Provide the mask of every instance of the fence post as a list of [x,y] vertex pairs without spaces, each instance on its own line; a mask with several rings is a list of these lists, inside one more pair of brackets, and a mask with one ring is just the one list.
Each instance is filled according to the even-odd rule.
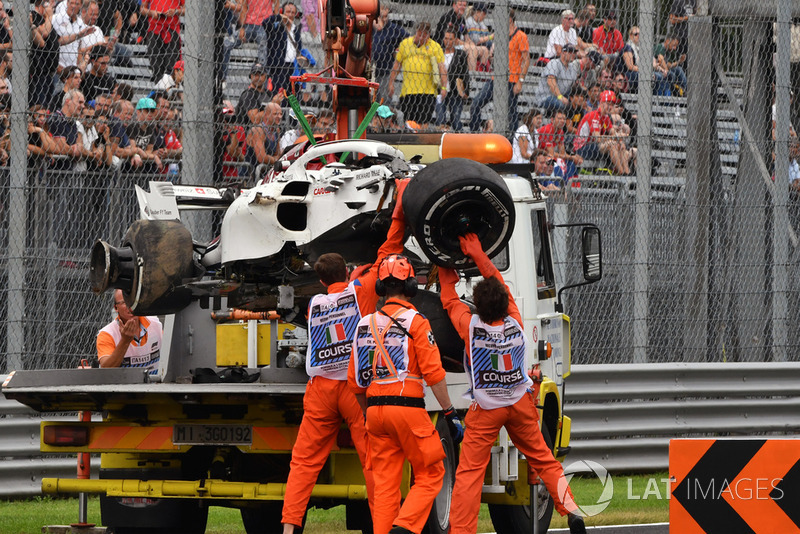
[[[215,2],[207,0],[187,0],[185,12],[185,36],[183,56],[185,64],[184,95],[184,144],[181,183],[210,185],[214,182],[212,174],[214,167],[214,122],[214,62]],[[210,239],[210,224],[201,224],[202,221],[210,221],[208,214],[189,214],[183,218],[194,238],[199,240]]]
[[[772,199],[773,209],[772,237],[773,241],[772,329],[772,360],[785,362],[788,339],[788,263],[789,251],[788,220],[789,143],[790,113],[777,112],[775,116],[775,133],[776,137],[775,150],[775,192]],[[791,110],[789,93],[790,87],[791,11],[791,0],[777,0],[777,31],[776,98],[775,104],[777,110]]]
[[508,115],[508,83],[510,74],[508,70],[509,62],[508,58],[509,52],[509,30],[508,26],[509,16],[508,0],[498,0],[495,4],[493,16],[495,33],[493,67],[494,74],[493,95],[494,122],[495,126],[494,131],[507,137],[512,136],[515,132],[509,132]]
[[[647,350],[649,339],[648,323],[649,309],[649,268],[650,218],[649,211],[651,172],[651,123],[653,67],[651,61],[644,60],[639,63],[638,106],[638,152],[636,164],[637,181],[634,214],[634,252],[633,361],[637,363],[648,362]],[[654,0],[639,0],[639,25],[642,50],[651,51],[653,47],[654,25]],[[650,58],[649,53],[643,56]]]
[[25,346],[25,258],[27,215],[26,186],[27,172],[27,114],[29,59],[30,26],[27,14],[27,3],[16,2],[21,9],[15,10],[20,16],[13,17],[13,49],[15,58],[14,73],[12,84],[10,128],[11,132],[10,158],[14,164],[10,166],[10,180],[9,203],[7,207],[8,219],[8,298],[6,303],[7,311],[7,370],[22,369],[24,364],[22,356]]

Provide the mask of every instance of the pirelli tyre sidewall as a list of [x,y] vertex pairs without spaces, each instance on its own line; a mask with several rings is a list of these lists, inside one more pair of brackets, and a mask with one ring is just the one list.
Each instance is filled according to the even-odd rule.
[[402,202],[406,219],[414,235],[428,258],[434,263],[441,266],[460,269],[473,267],[474,263],[461,252],[458,236],[468,232],[477,234],[487,254],[492,257],[500,252],[508,242],[513,231],[515,220],[513,200],[504,180],[492,169],[474,161],[461,158],[452,158],[438,161],[420,170],[409,183],[404,193]]
[[173,313],[188,305],[191,299],[191,291],[180,287],[185,281],[193,276],[193,247],[191,234],[179,221],[161,220],[137,220],[129,228],[124,239],[124,246],[130,247],[133,251],[135,263],[131,293],[123,292],[125,300],[136,315],[157,315]]

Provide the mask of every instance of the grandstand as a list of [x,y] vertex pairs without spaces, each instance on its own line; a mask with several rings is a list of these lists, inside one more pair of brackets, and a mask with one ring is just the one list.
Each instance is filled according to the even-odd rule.
[[[686,175],[687,128],[686,123],[686,97],[654,97],[652,110],[653,156],[659,163],[654,167],[655,177],[684,179]],[[536,64],[536,59],[544,54],[549,33],[554,26],[559,24],[561,11],[570,7],[567,2],[511,2],[509,7],[517,10],[517,25],[528,34],[532,60],[522,92],[519,97],[518,111],[521,116],[534,106],[533,98],[543,67]],[[720,90],[717,125],[722,173],[730,179],[735,175],[739,156],[740,128],[731,104]],[[253,43],[246,43],[232,51],[226,83],[223,89],[223,98],[236,105],[240,93],[249,86],[249,71],[257,56],[257,46]],[[134,89],[136,99],[149,94],[153,87],[145,44],[130,44],[126,45],[132,54],[130,67],[113,66],[108,69],[120,81],[130,84]],[[390,19],[404,27],[411,33],[421,11],[419,3],[394,3]],[[481,88],[491,77],[491,73],[473,72],[471,76],[470,97],[476,97]],[[450,8],[449,2],[439,5],[425,5],[424,16],[426,20],[435,21]],[[636,114],[636,93],[624,94],[624,105],[632,113]],[[482,111],[482,118],[489,118],[495,113],[491,102]],[[462,114],[462,123],[469,124],[469,106],[465,104]],[[495,23],[491,11],[485,21],[491,29]],[[600,162],[587,162],[583,169],[590,170]],[[403,75],[399,75],[395,94],[399,94]],[[736,92],[737,99],[741,99],[741,87]]]

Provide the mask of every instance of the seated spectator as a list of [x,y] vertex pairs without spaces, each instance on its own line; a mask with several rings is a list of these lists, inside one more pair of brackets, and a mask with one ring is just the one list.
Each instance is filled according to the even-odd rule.
[[97,25],[100,9],[97,0],[85,0],[81,9],[81,13],[80,18],[84,25],[93,30],[85,36],[79,41],[78,52],[78,65],[84,69],[92,53],[96,51],[102,51],[112,55],[116,42],[116,38],[108,38],[103,34],[103,30]]
[[165,72],[163,76],[156,84],[154,90],[157,91],[165,91],[169,95],[183,92],[184,64],[183,60],[179,60],[173,65],[172,74]]
[[85,24],[80,16],[81,8],[81,0],[64,0],[65,8],[64,12],[53,14],[52,24],[58,36],[59,56],[58,75],[65,68],[78,65],[85,60],[79,53],[81,39],[94,32],[95,28]]
[[630,174],[629,162],[633,153],[632,149],[628,150],[614,126],[610,114],[613,105],[616,101],[616,95],[610,91],[606,91],[601,94],[598,108],[586,114],[579,125],[577,134],[574,140],[574,147],[575,153],[584,159],[597,160],[603,157],[608,156],[616,173],[626,175]]
[[3,4],[2,0],[0,0],[0,50],[11,50],[13,33],[10,22],[10,18]]
[[30,14],[31,18],[31,44],[29,64],[36,68],[29,68],[29,105],[36,105],[49,106],[52,96],[55,91],[54,78],[58,68],[59,50],[59,36],[52,24],[53,14],[53,5],[47,0],[34,0],[33,9]]
[[241,163],[245,161],[246,143],[246,136],[245,129],[240,125],[236,124],[234,108],[224,107],[221,111],[221,115],[219,123],[222,129],[220,140],[224,148],[222,157],[223,163],[222,170],[223,182],[227,183],[239,181],[240,173],[243,177],[248,175],[247,171],[241,172],[242,168],[240,165],[232,165],[229,163]]
[[592,26],[596,13],[595,5],[589,4],[579,11],[575,20],[575,27],[577,35],[587,46],[587,48],[593,46],[593,30]]
[[111,109],[112,117],[108,120],[109,136],[109,141],[111,144],[112,159],[115,167],[122,167],[124,164],[124,169],[138,168],[142,166],[143,160],[139,154],[135,142],[128,136],[128,128],[131,124],[134,113],[134,105],[128,100],[118,100],[112,104]]
[[94,107],[97,116],[103,116],[107,118],[111,115],[111,107],[113,103],[113,99],[111,93],[104,93],[96,96],[94,100]]
[[[85,125],[93,126],[96,133],[96,137],[89,147],[89,154],[87,158],[88,168],[89,171],[98,171],[111,168],[113,164],[113,159],[112,146],[109,141],[110,133],[108,126],[108,120],[107,116],[99,114],[94,109],[94,115],[91,117],[84,116]],[[101,196],[105,199],[105,190]],[[92,109],[88,107],[84,109]]]
[[112,98],[114,102],[121,101],[132,101],[134,94],[134,90],[132,86],[128,84],[123,82],[118,82],[115,89],[112,93]]
[[614,77],[613,84],[611,90],[618,94],[630,92],[627,78],[624,73],[618,72]]
[[133,66],[131,60],[132,52],[121,43],[126,39],[126,34],[132,17],[137,16],[139,7],[138,0],[97,0],[99,7],[98,16],[95,24],[107,39],[109,52],[114,65],[128,68]]
[[598,49],[602,53],[607,64],[611,65],[615,64],[619,54],[625,45],[623,37],[621,33],[616,27],[617,18],[615,11],[611,10],[605,14],[602,25],[594,29],[593,33],[592,42]]
[[600,95],[603,91],[601,91],[601,85],[598,82],[588,88],[585,103],[585,108],[587,113],[590,111],[596,110],[599,107]]
[[477,59],[476,70],[482,70],[487,71],[491,68],[489,64],[490,58],[490,53],[493,43],[494,35],[489,29],[485,21],[488,11],[488,5],[482,2],[477,2],[471,9],[471,15],[465,20],[466,30],[466,38],[470,40],[476,47]]
[[562,47],[560,57],[555,60],[550,61],[542,71],[541,78],[535,94],[535,104],[546,111],[553,109],[564,109],[568,103],[564,94],[569,94],[571,88],[578,79],[581,73],[581,61],[576,59],[577,49],[569,43]]
[[569,95],[569,104],[565,109],[567,137],[566,142],[570,147],[579,124],[586,112],[585,104],[587,96],[586,90],[579,86],[574,86]]
[[53,112],[61,108],[64,97],[68,92],[75,90],[80,89],[82,82],[82,70],[74,65],[62,70],[59,77],[63,85],[62,89],[56,92],[51,98],[48,108]]
[[534,177],[539,185],[539,189],[543,191],[557,191],[561,190],[562,179],[557,178],[554,174],[554,170],[555,160],[549,156],[543,149],[535,149],[531,158],[531,162],[534,166]]
[[538,108],[534,108],[525,114],[521,123],[514,135],[512,146],[512,158],[510,163],[529,163],[532,159],[533,154],[538,146],[538,130],[543,120],[543,114]]
[[574,23],[575,15],[572,10],[567,9],[561,12],[561,23],[553,28],[549,35],[545,53],[545,57],[549,59],[556,59],[560,57],[562,48],[565,44],[570,44],[578,50],[585,48],[586,44],[579,40],[576,29],[573,27]]
[[577,168],[581,165],[583,161],[580,155],[568,153],[565,146],[566,133],[565,129],[566,123],[566,116],[564,110],[554,110],[552,114],[551,122],[543,126],[538,129],[538,148],[545,150],[549,157],[556,159],[555,174],[559,174],[563,177],[565,182],[577,174]]
[[52,136],[49,132],[49,128],[47,123],[48,115],[48,111],[40,105],[34,105],[29,109],[28,126],[28,144],[27,151],[29,168],[36,168],[50,156],[58,153],[58,148]]
[[172,101],[164,91],[156,91],[151,98],[156,102],[155,120],[159,131],[158,136],[163,138],[163,147],[157,149],[156,154],[163,160],[176,160],[182,158],[182,130],[176,118],[176,112],[172,105]]
[[157,104],[153,99],[145,97],[138,100],[136,107],[136,120],[129,124],[128,135],[136,145],[138,154],[144,163],[139,172],[150,174],[154,174],[164,168],[162,160],[157,151],[164,148],[164,139],[159,134],[159,129],[155,121],[156,117]]
[[395,120],[396,113],[387,105],[381,105],[378,108],[369,127],[369,131],[373,133],[394,133],[401,132],[402,129]]
[[11,78],[13,67],[13,50],[4,50],[0,49],[0,79],[5,83],[9,93],[11,92]]
[[687,79],[685,71],[683,67],[686,62],[686,53],[679,53],[679,41],[675,36],[667,35],[663,44],[656,44],[654,48],[654,56],[662,72],[670,85],[670,90],[674,96],[683,96],[687,87]]
[[108,73],[108,66],[111,60],[108,50],[104,48],[100,48],[92,51],[90,62],[91,68],[82,81],[81,87],[87,101],[93,101],[101,94],[112,93],[117,83],[115,77]]
[[237,122],[241,125],[248,125],[254,123],[253,114],[260,111],[264,102],[271,101],[280,104],[285,94],[283,91],[276,94],[267,88],[267,71],[265,66],[259,63],[255,63],[251,68],[250,73],[251,84],[242,92],[239,98],[235,113]]
[[800,191],[800,143],[796,138],[790,142],[789,149],[789,159],[790,163],[789,170],[789,179],[790,189],[794,191]]
[[[436,104],[436,125],[440,126],[446,123],[450,125],[453,131],[460,132],[462,128],[461,117],[464,103],[469,96],[469,72],[466,53],[462,50],[455,48],[455,35],[451,28],[445,31],[443,52],[445,59],[445,65],[449,87],[444,99]],[[449,113],[450,121],[446,119]]]
[[74,89],[64,94],[62,107],[49,115],[48,126],[56,144],[58,154],[71,157],[58,167],[62,170],[71,169],[82,156],[83,142],[75,120],[81,115],[85,104],[85,99],[81,91]]
[[[633,26],[629,31],[629,39],[621,53],[622,60],[619,64],[619,68],[626,76],[628,80],[628,87],[629,91],[634,92],[638,91],[640,49],[639,48],[640,31],[637,26]],[[668,72],[663,71],[658,64],[656,58],[653,59],[653,77],[654,81],[653,88],[654,94],[663,96],[670,94],[669,85],[666,81]]]
[[249,114],[252,119],[252,124],[247,133],[246,140],[246,150],[245,159],[249,164],[251,180],[260,177],[256,170],[258,166],[263,164],[268,166],[274,164],[280,156],[280,150],[279,146],[280,132],[279,126],[282,118],[282,108],[275,102],[266,102],[254,113]]
[[598,81],[601,74],[605,70],[603,67],[603,59],[601,54],[595,50],[588,50],[585,54],[582,64],[583,68],[577,84],[585,88],[590,86]]
[[454,0],[452,4],[452,9],[448,11],[440,17],[432,34],[432,40],[442,46],[445,32],[448,28],[452,28],[456,36],[456,45],[462,47],[467,54],[469,67],[471,71],[475,71],[477,67],[477,59],[478,53],[476,45],[467,35],[467,25],[464,17],[467,6],[466,0]]

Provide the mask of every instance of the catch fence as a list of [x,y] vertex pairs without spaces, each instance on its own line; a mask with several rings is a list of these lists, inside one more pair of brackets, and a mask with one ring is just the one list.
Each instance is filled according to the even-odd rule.
[[[371,58],[362,74],[381,85],[376,99],[385,106],[366,132],[492,129],[519,146],[523,125],[545,155],[525,154],[540,177],[551,173],[544,160],[555,158],[558,190],[547,193],[558,222],[595,222],[603,232],[605,275],[601,283],[567,292],[567,310],[573,317],[573,354],[577,363],[798,360],[797,240],[800,212],[797,206],[800,98],[792,100],[789,88],[800,86],[800,40],[799,7],[786,0],[756,3],[734,0],[623,1],[587,3],[501,1],[481,3],[406,0],[381,2],[384,11],[369,13]],[[99,237],[117,245],[137,213],[132,185],[167,179],[185,184],[253,184],[255,176],[280,153],[280,138],[298,130],[279,88],[292,92],[286,76],[302,70],[319,73],[326,65],[318,1],[300,0],[292,7],[267,0],[234,1],[174,0],[174,9],[165,2],[59,2],[14,0],[0,14],[0,177],[0,372],[19,368],[72,367],[93,352],[95,332],[110,318],[111,299],[90,295],[87,278],[89,246]],[[329,85],[307,84],[294,90],[318,133],[330,132],[334,93]],[[448,75],[446,109],[435,105],[428,121],[411,120],[408,95],[431,94],[440,60]],[[581,137],[595,127],[582,121],[594,108],[603,108],[614,128],[596,152],[580,152]],[[431,24],[430,38],[442,40],[442,57],[428,41],[413,42],[422,21]],[[577,272],[565,244],[557,248],[561,273]],[[420,49],[433,50],[434,62],[413,61],[398,51]],[[568,105],[562,145],[553,100]],[[547,82],[553,72],[553,82],[567,82],[560,100]],[[576,63],[577,79],[552,68]],[[564,51],[576,25],[574,58]],[[439,35],[453,29],[454,49]],[[599,102],[606,91],[614,92],[614,102]],[[583,104],[569,99],[586,91]],[[214,236],[194,234],[201,242]],[[293,16],[296,30],[286,31]]]

